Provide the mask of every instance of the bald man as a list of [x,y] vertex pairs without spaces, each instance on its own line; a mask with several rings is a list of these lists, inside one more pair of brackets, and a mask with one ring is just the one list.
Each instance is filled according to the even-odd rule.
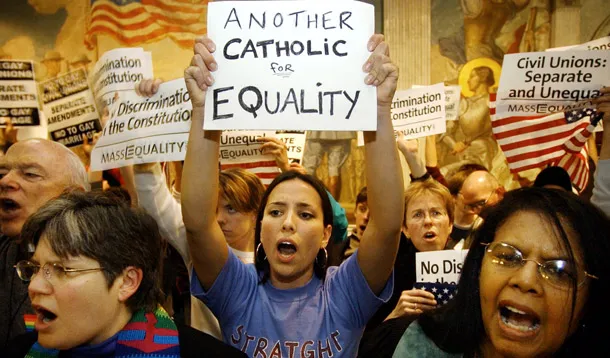
[[42,139],[33,139],[19,142],[10,147],[4,156],[0,158],[0,241],[0,352],[4,352],[8,339],[25,332],[24,315],[33,314],[27,292],[27,285],[18,278],[13,267],[18,261],[29,258],[31,251],[29,243],[21,242],[19,237],[23,225],[30,215],[36,212],[43,204],[59,195],[68,188],[76,188],[87,191],[90,189],[86,170],[78,157],[66,147],[58,143]]
[[[475,171],[466,178],[458,195],[457,201],[458,205],[463,205],[464,221],[472,219],[473,225],[473,229],[479,226],[482,220],[477,220],[485,207],[494,205],[503,199],[505,191],[504,188],[493,175],[486,171]],[[469,237],[464,242],[463,248],[468,248]],[[459,243],[456,247],[460,247]]]

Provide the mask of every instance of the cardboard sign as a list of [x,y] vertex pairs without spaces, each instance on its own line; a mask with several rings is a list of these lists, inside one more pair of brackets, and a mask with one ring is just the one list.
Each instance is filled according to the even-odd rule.
[[469,250],[441,250],[439,251],[420,252],[416,253],[416,282],[431,282],[457,284],[462,270],[463,264]]
[[92,152],[91,161],[92,170],[102,170],[120,167],[131,164],[148,163],[160,161],[176,161],[184,159],[191,122],[192,109],[189,95],[182,78],[161,84],[157,94],[149,98],[139,96],[133,91],[121,92],[115,116],[108,121],[97,144]]
[[[446,120],[457,120],[459,115],[459,111],[461,88],[459,85],[450,85],[444,87],[445,93],[445,110]],[[421,88],[426,86],[418,85],[413,85],[412,88]]]
[[36,126],[40,125],[40,119],[37,96],[37,86],[35,80],[32,61],[26,60],[0,60],[0,126],[5,126],[8,119],[15,127],[28,126]]
[[115,100],[115,93],[118,91],[132,91],[141,80],[153,78],[153,72],[152,57],[150,52],[146,52],[141,48],[118,48],[106,52],[102,55],[95,65],[90,77],[91,85],[96,100],[101,109],[106,106],[111,106]]
[[366,45],[374,30],[374,9],[372,5],[356,1],[321,2],[279,1],[233,2],[212,2],[208,6],[208,35],[216,44],[214,56],[219,69],[212,73],[216,83],[206,93],[204,129],[283,130],[376,130],[376,87],[365,85],[362,67],[370,55]]
[[222,170],[238,167],[249,171],[257,175],[264,185],[269,185],[274,178],[279,174],[279,169],[276,164],[274,156],[262,153],[262,143],[256,140],[260,137],[274,137],[274,131],[223,131],[220,143],[219,157]]
[[[596,50],[610,50],[610,36],[606,37],[595,40],[579,45],[575,45],[555,48],[549,49],[546,51],[556,51],[577,50],[581,51]],[[595,128],[595,132],[603,132],[603,121],[599,121]]]
[[516,116],[526,116],[543,115],[593,106],[590,100],[599,96],[601,87],[610,83],[610,51],[571,51],[505,54],[497,96],[496,107],[496,118],[501,119]]
[[43,110],[47,119],[49,137],[53,140],[70,147],[82,144],[84,134],[91,140],[94,134],[100,131],[101,127],[93,96],[89,88],[86,71],[82,68],[77,70],[44,82],[40,84],[42,94]]
[[400,132],[404,134],[406,140],[413,139],[435,134],[445,133],[446,129],[445,108],[445,89],[443,84],[441,83],[431,86],[414,88],[407,90],[397,91],[392,102],[391,115],[393,125],[396,133]]
[[547,49],[546,51],[555,51],[578,50],[610,50],[610,36],[605,37],[601,38],[595,40],[584,43],[585,44],[567,46]]
[[288,157],[291,162],[302,163],[303,156],[306,137],[305,131],[276,131],[276,137],[282,140],[286,144],[287,148],[287,153]]

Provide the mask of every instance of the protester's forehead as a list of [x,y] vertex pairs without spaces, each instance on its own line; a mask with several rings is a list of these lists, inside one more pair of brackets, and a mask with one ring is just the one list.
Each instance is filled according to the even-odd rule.
[[61,166],[66,163],[66,154],[59,150],[50,142],[43,140],[28,140],[26,141],[19,142],[10,147],[6,154],[0,161],[4,164],[36,164],[44,168],[62,170]]

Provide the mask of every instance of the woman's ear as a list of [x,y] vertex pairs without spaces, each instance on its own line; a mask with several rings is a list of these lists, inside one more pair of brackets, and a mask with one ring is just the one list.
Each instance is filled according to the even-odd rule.
[[327,245],[330,239],[332,232],[332,227],[331,225],[327,225],[324,229],[324,235],[321,248],[326,248]]
[[406,239],[410,239],[409,235],[408,234],[408,227],[407,229],[406,225],[402,225],[402,233],[408,238]]
[[125,268],[122,274],[117,278],[118,288],[118,298],[120,302],[125,302],[132,296],[136,293],[142,281],[143,275],[142,269],[131,266]]

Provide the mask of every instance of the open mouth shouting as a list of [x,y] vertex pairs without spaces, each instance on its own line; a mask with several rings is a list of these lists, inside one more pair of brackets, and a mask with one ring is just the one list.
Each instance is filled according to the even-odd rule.
[[21,209],[21,206],[16,201],[9,198],[1,198],[0,201],[0,217],[5,218],[3,219],[8,219],[12,218],[18,214],[19,209]]
[[284,263],[289,263],[296,256],[297,248],[293,241],[289,240],[280,240],[277,244],[277,249],[279,260]]
[[35,324],[35,329],[39,332],[47,328],[57,319],[57,315],[51,311],[41,306],[37,305],[32,305],[36,313],[37,318]]
[[423,239],[430,242],[433,241],[437,238],[437,234],[436,233],[432,231],[427,231],[429,232],[424,233]]
[[500,303],[499,307],[500,325],[503,332],[508,336],[512,338],[526,338],[535,336],[538,332],[540,328],[540,318],[536,313],[529,309],[521,306],[517,307],[513,304],[509,303]]

